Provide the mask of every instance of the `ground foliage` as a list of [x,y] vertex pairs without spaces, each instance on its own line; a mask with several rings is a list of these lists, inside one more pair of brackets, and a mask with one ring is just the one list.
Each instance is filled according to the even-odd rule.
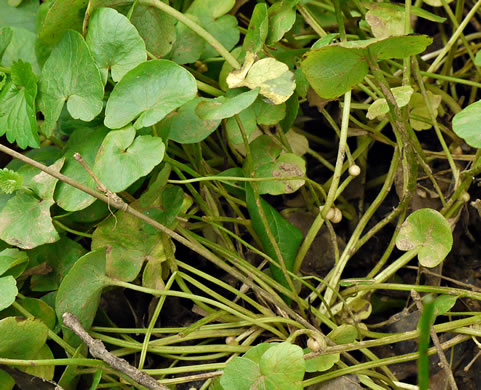
[[63,313],[73,313],[91,336],[104,342],[110,352],[154,377],[162,388],[228,390],[258,389],[399,388],[479,388],[480,261],[481,210],[477,175],[481,172],[481,106],[479,98],[481,71],[481,0],[380,2],[352,0],[169,0],[0,0],[0,132],[2,136],[0,185],[0,390],[61,387],[65,389],[143,388],[137,378],[90,356],[81,338],[63,324]]

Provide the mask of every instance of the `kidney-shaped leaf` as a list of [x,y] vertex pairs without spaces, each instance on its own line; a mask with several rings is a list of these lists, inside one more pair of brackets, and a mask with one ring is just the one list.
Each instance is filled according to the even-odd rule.
[[92,55],[101,73],[104,84],[106,83],[108,75],[108,71],[111,70],[112,79],[117,82],[129,71],[141,63],[147,60],[145,44],[143,40],[136,29],[126,17],[111,8],[100,8],[95,13],[90,20],[86,42],[90,49]]
[[67,108],[71,116],[75,119],[80,119],[84,121],[90,121],[102,111],[103,103],[104,88],[100,73],[82,36],[74,31],[67,31],[63,38],[53,50],[42,70],[39,91],[39,106],[45,117],[45,121],[41,130],[49,137],[52,133],[66,100]]
[[197,90],[195,78],[185,69],[169,60],[153,60],[141,64],[127,73],[114,88],[107,103],[104,122],[107,127],[114,129],[120,128],[135,120],[134,127],[138,129],[150,126],[158,122],[172,111],[195,97]]
[[449,224],[445,218],[436,210],[425,208],[416,211],[410,214],[402,226],[396,241],[397,248],[401,250],[407,250],[418,249],[418,257],[421,265],[431,268],[436,266],[443,261],[452,248],[453,240],[451,229]]
[[365,59],[363,50],[347,48],[339,46],[326,46],[314,51],[309,52],[301,63],[301,67],[303,72],[311,86],[320,97],[328,99],[337,97],[347,92],[355,85],[362,81],[368,72],[368,65]]
[[164,156],[165,146],[160,138],[148,135],[135,137],[136,133],[135,129],[130,126],[127,128],[111,132],[107,134],[97,155],[94,167],[94,171],[100,180],[110,191],[117,192],[123,191],[138,179],[146,175],[151,172],[153,168],[161,162]]
[[468,145],[477,148],[481,148],[481,130],[479,126],[481,118],[481,100],[471,104],[455,115],[453,119],[453,130],[459,137],[463,138]]
[[[83,327],[88,330],[93,322],[100,300],[102,289],[109,284],[109,279],[105,276],[106,258],[106,252],[105,247],[97,250],[90,252],[79,259],[64,278],[58,290],[56,297],[55,309],[58,318],[62,323],[62,316],[65,312],[69,312],[77,316]],[[73,333],[65,329],[66,333],[70,335]]]

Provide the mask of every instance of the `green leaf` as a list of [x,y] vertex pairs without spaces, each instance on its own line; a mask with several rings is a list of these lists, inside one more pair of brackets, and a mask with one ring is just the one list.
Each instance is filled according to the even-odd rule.
[[427,208],[417,210],[408,216],[406,220],[403,224],[396,240],[396,247],[401,250],[408,250],[417,249],[420,264],[426,267],[431,268],[436,266],[443,261],[452,248],[453,240],[451,229],[449,223],[438,211]]
[[141,63],[147,60],[145,44],[143,40],[136,29],[125,16],[110,8],[99,8],[90,19],[86,42],[89,47],[91,54],[101,73],[104,85],[107,82],[108,72],[111,71],[113,81],[117,82],[129,71]]
[[[281,154],[282,148],[276,144],[267,135],[262,135],[251,142],[251,151],[254,164],[255,175],[259,178],[268,177],[275,177],[304,176],[306,171],[306,165],[304,159],[292,153],[287,153]],[[275,180],[256,183],[260,194],[267,194],[276,195],[293,193],[306,183],[304,180],[296,180],[276,181]]]
[[[423,96],[419,93],[414,93],[410,100],[410,108],[409,118],[411,126],[416,130],[426,130],[432,128],[432,123],[430,114],[425,100]],[[431,91],[427,91],[427,96],[431,105],[431,110],[436,118],[438,114],[438,109],[440,105],[442,98],[440,95],[434,95]],[[414,118],[416,116],[425,119],[425,121],[418,120]]]
[[176,40],[176,34],[175,19],[171,16],[153,7],[139,3],[135,5],[130,21],[134,25],[145,42],[148,51],[158,57],[162,57],[168,54]]
[[10,43],[13,35],[12,29],[10,27],[6,26],[0,29],[0,62],[6,49]]
[[[103,248],[88,253],[79,259],[64,278],[58,290],[56,297],[55,310],[60,323],[62,323],[62,316],[65,312],[69,312],[77,316],[84,329],[88,330],[92,323],[99,305],[102,289],[109,284],[109,279],[105,276],[106,258],[106,250]],[[67,340],[72,339],[73,334],[70,330],[63,328],[64,334]],[[75,344],[78,345],[80,340],[74,335]]]
[[307,53],[301,64],[301,68],[305,75],[311,86],[320,97],[327,99],[335,98],[347,92],[355,85],[361,82],[368,73],[369,68],[362,49],[350,49],[339,46],[326,46],[319,49]]
[[16,172],[5,168],[0,170],[0,191],[1,191],[7,194],[10,194],[22,188],[23,184],[23,177]]
[[45,121],[41,131],[46,135],[50,136],[60,115],[65,102],[67,102],[67,108],[72,118],[87,121],[93,120],[102,110],[104,89],[100,73],[93,59],[85,42],[79,33],[72,31],[67,31],[61,41],[53,50],[42,70],[39,91],[39,106],[45,117]]
[[439,295],[434,301],[434,315],[436,316],[443,315],[449,312],[454,305],[455,305],[458,298],[458,296],[452,295]]
[[[163,225],[169,227],[175,222],[177,216],[181,210],[184,200],[184,192],[180,186],[167,185],[162,189],[161,194],[160,207],[152,208],[144,213]],[[144,230],[152,234],[158,233],[158,230],[151,226],[145,223]]]
[[[322,354],[314,358],[305,360],[306,372],[312,373],[313,372],[321,372],[326,371],[333,367],[340,359],[340,353],[336,353],[332,354]],[[312,352],[307,348],[303,351],[306,353]]]
[[37,79],[33,72],[30,64],[20,60],[12,65],[11,70],[11,80],[0,94],[0,136],[6,132],[7,140],[11,143],[16,142],[19,147],[23,149],[27,147],[39,147],[40,143],[36,118],[36,112],[35,101],[37,93]]
[[422,53],[428,46],[432,44],[433,39],[426,35],[410,35],[408,36],[396,36],[380,40],[368,45],[369,49],[377,60],[390,59],[401,59]]
[[32,318],[25,319],[21,317],[8,317],[0,320],[0,333],[2,336],[0,339],[0,357],[12,359],[34,359],[34,357],[44,345],[47,339],[48,332],[48,328],[41,320]]
[[[292,271],[299,246],[303,238],[302,234],[297,228],[287,221],[268,203],[260,198],[261,205],[267,220],[270,229],[283,257],[287,270]],[[261,241],[265,251],[270,257],[279,262],[277,255],[263,225],[255,199],[254,194],[250,185],[246,185],[246,201],[249,214],[251,218],[253,228]],[[281,269],[272,264],[270,266],[274,279],[284,286],[288,286],[287,282]]]
[[[181,64],[193,63],[200,58],[205,47],[205,41],[195,32],[184,24],[179,22],[176,26],[176,39],[171,54],[172,61]],[[185,16],[191,19],[198,24],[201,24],[199,18],[194,15],[185,14]]]
[[263,378],[259,378],[264,381],[266,388],[299,390],[303,390],[302,381],[305,371],[305,364],[302,350],[299,346],[284,342],[269,349],[263,354],[260,363],[260,367]]
[[[93,249],[108,247],[107,258],[106,274],[113,279],[125,281],[131,281],[135,279],[139,273],[144,262],[147,261],[162,262],[166,260],[162,241],[158,232],[151,232],[142,221],[128,213],[119,210],[114,218],[112,217],[105,220],[98,226],[93,235],[92,244]],[[158,208],[160,204],[159,198],[158,200],[146,209],[140,211],[146,211]],[[138,207],[139,200],[131,205],[133,207]]]
[[358,332],[356,328],[352,325],[346,324],[342,324],[333,330],[326,336],[337,344],[346,344],[355,342],[355,341],[358,336]]
[[259,125],[275,125],[281,121],[285,117],[286,113],[286,104],[284,103],[274,105],[266,102],[263,98],[258,97],[257,99],[251,107],[254,111],[256,116],[256,120]]
[[18,291],[15,278],[9,275],[7,276],[0,276],[0,292],[1,290],[0,299],[0,310],[4,310],[13,304],[18,293]]
[[168,138],[176,142],[183,144],[191,144],[200,142],[206,138],[217,129],[221,120],[204,120],[199,117],[195,111],[198,104],[203,101],[209,101],[207,98],[197,97],[181,106],[177,113],[165,120],[162,124],[162,128],[165,128],[168,133]]
[[[440,0],[424,0],[425,3],[433,7],[441,7],[443,6],[443,2]],[[454,0],[445,0],[445,3],[448,4],[452,2]]]
[[25,0],[17,7],[12,7],[8,5],[8,0],[0,0],[0,8],[2,11],[0,14],[0,26],[5,25],[18,28],[26,29],[33,33],[36,33],[36,18],[39,5],[39,0]]
[[150,126],[158,122],[172,111],[194,98],[197,92],[196,82],[194,77],[182,67],[168,60],[152,60],[141,64],[126,74],[114,88],[107,103],[104,122],[107,127],[114,129],[120,128],[135,120],[134,127],[138,129]]
[[269,33],[267,39],[267,44],[272,44],[279,41],[284,35],[287,32],[292,28],[295,22],[296,18],[296,11],[295,7],[298,1],[299,0],[286,0],[274,3],[268,10],[269,18]]
[[[94,165],[97,153],[108,131],[103,125],[95,128],[79,128],[72,133],[66,146],[65,156],[65,163],[62,170],[63,174],[93,189],[97,186],[92,178],[79,163],[74,157],[74,153],[79,153],[87,165],[92,168]],[[95,198],[61,181],[56,187],[55,196],[56,203],[62,208],[67,211],[76,211],[85,209],[95,201]]]
[[59,0],[55,0],[51,6],[50,6],[43,22],[39,27],[38,36],[41,41],[50,46],[53,46],[57,44],[68,30],[75,30],[80,32],[82,28],[83,17],[84,17],[82,10],[87,6],[89,0],[73,0],[69,1]]
[[405,11],[396,7],[390,7],[390,4],[378,3],[371,3],[366,6],[370,9],[365,16],[367,22],[370,26],[375,38],[386,38],[392,36],[397,36],[404,35],[404,19]]
[[[32,192],[22,191],[18,191],[6,204],[0,213],[0,239],[12,245],[25,249],[30,249],[43,244],[57,241],[59,236],[52,223],[50,212],[50,207],[54,204],[53,199],[53,193],[57,179],[43,172],[33,178],[31,185]],[[50,167],[59,172],[63,163],[63,158]]]
[[35,50],[36,34],[23,28],[12,27],[11,29],[13,34],[11,41],[4,53],[2,60],[2,64],[5,66],[10,66],[15,62],[19,60],[30,63],[35,74],[40,74],[40,69]]
[[[34,316],[36,318],[42,320],[49,329],[54,329],[56,322],[56,315],[54,309],[48,304],[42,300],[37,298],[25,297],[19,302],[21,306]],[[16,315],[21,315],[21,313],[15,310],[18,314]]]
[[[251,142],[258,131],[256,114],[253,108],[253,104],[246,109],[240,112],[238,115],[248,139],[249,143]],[[245,147],[244,149],[242,134],[238,125],[236,119],[231,117],[227,119],[226,124],[227,135],[229,140],[236,145],[240,145],[243,151],[242,154],[245,155]]]
[[248,108],[257,98],[259,91],[256,89],[242,93],[233,97],[225,97],[223,96],[213,99],[201,101],[196,107],[195,111],[199,117],[205,120],[219,120],[231,117]]
[[[414,91],[411,86],[402,86],[390,89],[393,95],[398,106],[401,108],[408,104]],[[386,115],[389,111],[389,107],[385,98],[375,100],[370,106],[366,115],[368,119],[373,119],[379,116]]]
[[268,18],[267,7],[265,3],[258,3],[254,8],[249,24],[247,33],[246,33],[243,44],[243,47],[245,51],[256,53],[261,50],[266,40],[268,33]]
[[189,14],[194,14],[200,17],[218,18],[227,13],[233,8],[235,4],[235,0],[226,0],[219,2],[216,0],[194,0],[188,10]]
[[[25,367],[22,371],[33,376],[29,379],[34,387],[36,382],[38,387],[45,383],[44,379],[48,380],[52,380],[54,375],[55,369],[54,365],[46,366],[29,366]],[[54,356],[51,350],[46,343],[39,351],[36,355],[32,357],[33,360],[54,359]]]
[[476,148],[481,148],[481,132],[479,128],[479,123],[481,116],[481,100],[478,101],[467,106],[460,112],[455,115],[452,122],[453,131],[469,145]]
[[250,350],[244,354],[243,357],[244,358],[248,359],[256,363],[256,364],[260,364],[261,359],[264,353],[269,349],[279,344],[280,343],[261,343],[252,348],[248,349]]
[[[237,19],[232,15],[224,15],[214,21],[202,23],[206,30],[212,35],[229,51],[237,44],[240,38],[240,32],[238,26]],[[220,56],[212,45],[205,43],[200,59],[203,59]]]
[[161,139],[157,137],[153,137],[149,135],[136,137],[136,130],[131,126],[124,129],[113,131],[107,134],[97,155],[93,169],[100,180],[110,191],[119,192],[124,190],[141,177],[145,176],[151,172],[153,168],[161,162],[164,156],[165,146]]
[[[479,50],[476,54],[474,61],[474,64],[477,66],[481,66],[481,50]],[[1,50],[0,52],[1,54]],[[1,56],[0,58],[1,60]]]
[[[224,372],[220,380],[221,385],[224,389],[241,390],[248,390],[253,389],[253,387],[260,379],[262,377],[259,365],[250,360],[243,357],[235,357],[232,361],[228,363],[224,369]],[[254,388],[263,388],[258,386],[257,386]]]
[[39,266],[43,263],[52,270],[47,274],[32,275],[30,282],[30,288],[34,291],[40,292],[57,290],[61,282],[65,276],[70,270],[77,260],[87,252],[80,244],[62,235],[59,241],[52,244],[42,245],[27,252],[30,259],[29,267]]
[[7,248],[0,252],[0,276],[5,276],[9,275],[16,279],[22,274],[27,266],[29,259],[25,251],[21,251],[15,248]]

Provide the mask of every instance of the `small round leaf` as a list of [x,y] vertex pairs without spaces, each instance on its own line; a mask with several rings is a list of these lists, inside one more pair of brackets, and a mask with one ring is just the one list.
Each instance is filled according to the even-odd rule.
[[479,128],[479,123],[481,116],[481,100],[480,100],[468,106],[454,116],[453,121],[453,131],[460,137],[464,139],[467,144],[473,147],[477,148],[481,148],[481,132]]
[[396,245],[399,250],[407,250],[418,249],[418,254],[419,262],[424,266],[430,268],[437,266],[445,258],[452,248],[453,240],[451,229],[449,224],[445,218],[436,210],[426,208],[415,211],[411,214],[402,225],[400,232],[396,240]]

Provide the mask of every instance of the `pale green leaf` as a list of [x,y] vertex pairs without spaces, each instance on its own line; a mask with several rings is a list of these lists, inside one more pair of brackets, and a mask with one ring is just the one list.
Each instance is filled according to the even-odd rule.
[[16,281],[12,276],[8,275],[9,276],[0,276],[0,292],[1,290],[0,298],[0,310],[3,310],[9,307],[14,302],[18,292]]
[[0,0],[0,26],[5,25],[28,30],[33,33],[36,33],[36,26],[37,14],[39,7],[39,0],[25,0],[17,7],[13,7],[8,4],[8,0]]
[[48,328],[41,320],[33,318],[13,317],[6,317],[0,321],[0,333],[2,336],[0,339],[0,357],[11,359],[32,359],[40,350],[46,342],[48,334]]
[[[397,87],[390,89],[399,108],[401,108],[405,106],[409,103],[411,96],[414,92],[411,86],[403,86]],[[389,107],[387,103],[385,98],[375,100],[370,106],[366,115],[368,119],[373,119],[379,116],[386,115],[389,111]]]
[[21,175],[14,171],[5,168],[0,170],[0,191],[1,191],[7,194],[10,194],[17,190],[21,189],[23,185],[23,178]]
[[143,40],[135,28],[126,17],[122,15],[115,10],[110,8],[99,8],[90,19],[86,41],[92,55],[101,73],[104,84],[107,82],[108,72],[111,71],[113,81],[117,82],[129,71],[141,63],[147,60],[145,45]]
[[172,111],[194,98],[197,92],[196,79],[185,69],[169,60],[152,60],[141,64],[127,73],[114,88],[107,103],[104,122],[107,127],[114,129],[120,128],[135,120],[134,127],[138,129],[150,126],[158,122]]
[[102,110],[104,89],[100,73],[83,38],[79,33],[72,31],[67,31],[61,41],[53,50],[42,70],[39,92],[39,106],[45,117],[45,121],[42,127],[42,132],[48,136],[52,134],[65,102],[67,102],[67,108],[72,118],[87,121],[93,120]]
[[93,169],[99,179],[110,191],[119,192],[124,190],[137,180],[151,172],[153,168],[161,162],[164,156],[165,146],[161,139],[157,137],[153,137],[149,135],[136,137],[136,132],[134,128],[130,126],[126,128],[108,133],[103,142],[97,155]]
[[453,131],[469,145],[476,148],[481,148],[481,131],[479,127],[481,116],[481,99],[476,102],[471,104],[455,115],[452,123],[453,127]]
[[213,99],[201,101],[196,107],[195,111],[199,117],[205,120],[219,120],[231,117],[239,113],[249,107],[257,98],[259,91],[257,89],[242,93],[232,97],[225,97],[223,96]]

